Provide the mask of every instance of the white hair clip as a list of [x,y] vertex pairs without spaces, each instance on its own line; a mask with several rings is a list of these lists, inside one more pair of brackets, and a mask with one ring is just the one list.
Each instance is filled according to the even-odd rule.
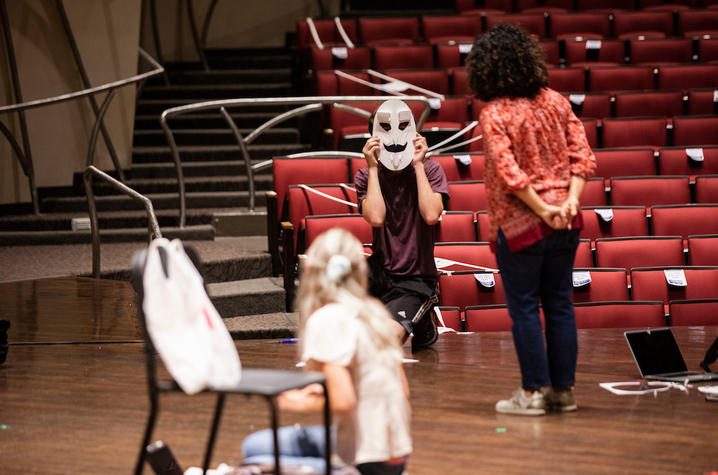
[[351,262],[345,255],[333,255],[329,260],[326,267],[326,274],[328,279],[338,284],[351,270]]

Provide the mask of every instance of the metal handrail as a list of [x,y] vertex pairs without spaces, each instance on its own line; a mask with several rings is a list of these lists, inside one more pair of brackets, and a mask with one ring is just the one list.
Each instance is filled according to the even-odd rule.
[[[160,122],[171,150],[178,179],[180,213],[179,218],[179,227],[183,229],[186,219],[186,204],[184,180],[179,151],[172,131],[168,124],[168,119],[187,113],[214,109],[219,110],[229,125],[238,144],[245,163],[248,178],[249,196],[249,203],[248,208],[250,212],[255,212],[254,187],[254,172],[267,166],[267,161],[253,165],[247,146],[258,137],[272,127],[291,118],[319,110],[324,105],[334,106],[348,102],[381,102],[396,98],[396,96],[314,96],[312,97],[244,98],[207,101],[170,108],[163,111],[160,117]],[[233,121],[227,112],[226,108],[253,106],[259,105],[276,105],[301,106],[276,116],[262,124],[246,137],[243,138]],[[406,102],[422,102],[425,108],[416,123],[419,130],[428,117],[430,108],[428,99],[424,96],[402,96],[401,99]],[[344,106],[343,110],[365,117],[366,111]]]
[[95,198],[92,186],[92,180],[93,176],[101,179],[117,190],[134,199],[140,202],[144,205],[148,218],[148,235],[149,241],[162,236],[151,200],[145,196],[141,194],[102,171],[91,165],[88,166],[83,174],[83,181],[87,197],[91,228],[92,240],[92,255],[93,277],[100,278],[100,240],[98,219]]
[[[116,89],[122,87],[140,82],[165,72],[164,68],[143,49],[139,47],[139,54],[155,68],[153,70],[127,78],[115,81],[98,86],[56,96],[4,106],[0,106],[0,114],[16,112],[22,116],[23,111],[48,105],[59,103],[90,96],[107,91],[107,95],[102,105],[97,112],[95,122],[89,144],[87,165],[92,165],[95,147],[99,132],[103,129],[102,120]],[[39,208],[37,200],[37,191],[32,163],[29,159],[29,145],[23,153],[15,139],[6,126],[0,121],[0,131],[10,143],[28,179],[35,212],[39,214]],[[124,177],[118,162],[114,164],[119,177]]]

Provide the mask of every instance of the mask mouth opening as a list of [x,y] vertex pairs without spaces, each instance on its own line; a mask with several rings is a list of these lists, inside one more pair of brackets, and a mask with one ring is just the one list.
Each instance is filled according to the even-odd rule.
[[400,153],[404,151],[406,149],[407,143],[402,144],[383,144],[385,150],[391,153]]

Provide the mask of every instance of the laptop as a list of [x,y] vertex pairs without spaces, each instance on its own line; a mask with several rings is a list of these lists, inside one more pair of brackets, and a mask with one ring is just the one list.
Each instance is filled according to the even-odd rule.
[[693,371],[689,371],[670,328],[659,328],[633,331],[626,331],[624,335],[643,379],[678,382],[701,382],[718,380],[718,374]]

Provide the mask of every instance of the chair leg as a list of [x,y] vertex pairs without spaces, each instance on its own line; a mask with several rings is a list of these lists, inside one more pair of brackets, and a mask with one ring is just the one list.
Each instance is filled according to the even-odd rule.
[[146,449],[149,443],[153,431],[157,416],[158,411],[157,409],[158,403],[155,399],[151,399],[150,411],[147,422],[143,440],[142,439],[140,450],[134,471],[135,475],[141,475],[142,472],[146,454]]
[[223,409],[225,394],[221,393],[218,395],[213,419],[211,429],[207,443],[203,464],[203,474],[205,474],[211,461],[211,457]]

